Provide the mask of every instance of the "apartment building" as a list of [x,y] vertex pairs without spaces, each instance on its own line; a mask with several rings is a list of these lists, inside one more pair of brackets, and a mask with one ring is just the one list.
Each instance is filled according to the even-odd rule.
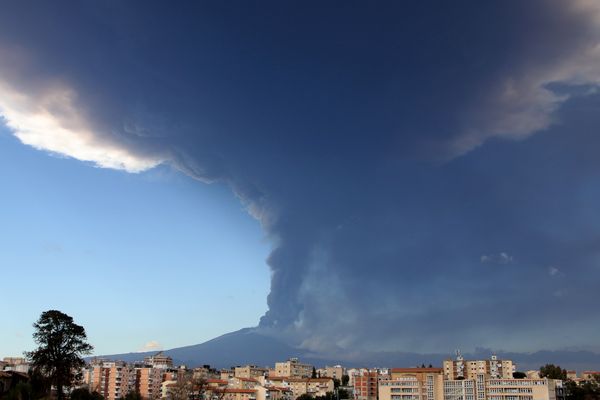
[[248,365],[244,366],[239,366],[234,368],[234,377],[239,378],[256,378],[262,376],[268,375],[270,369],[266,368],[259,367],[252,365]]
[[224,388],[226,389],[215,389],[212,396],[220,400],[257,400],[257,391],[253,389]]
[[312,375],[313,367],[312,365],[300,363],[297,358],[291,358],[284,362],[277,362],[275,365],[275,376],[283,377],[298,378],[310,378]]
[[212,368],[208,365],[203,365],[205,366],[194,368],[193,371],[193,379],[217,379],[221,377],[220,372],[218,371],[214,368]]
[[462,378],[469,379],[474,379],[479,374],[486,374],[493,378],[512,379],[516,368],[513,362],[509,360],[499,360],[494,354],[487,360],[465,360],[459,352],[455,360],[444,360],[443,367],[445,378],[449,380]]
[[348,387],[349,386],[355,387],[355,376],[361,375],[363,373],[369,370],[367,369],[348,368],[346,372],[349,377]]
[[222,369],[219,371],[220,377],[220,379],[225,380],[227,380],[234,377],[235,376],[235,372],[234,369]]
[[293,400],[293,395],[291,389],[287,388],[268,386],[258,386],[255,388],[256,392],[256,400]]
[[437,400],[443,398],[443,383],[444,377],[442,368],[395,368],[390,370],[390,378],[378,381],[378,392],[379,400]]
[[260,377],[257,379],[260,383],[262,386],[283,387],[289,387],[289,383],[288,382],[290,378],[288,377],[271,376],[273,375],[266,377]]
[[337,365],[333,366],[326,366],[325,368],[321,368],[317,370],[318,375],[321,377],[329,377],[341,381],[344,373],[344,368],[340,365]]
[[238,377],[234,377],[229,380],[229,387],[236,388],[249,389],[253,389],[261,384],[259,382],[257,379],[251,378]]
[[448,380],[444,381],[443,386],[443,400],[477,400],[476,397],[475,380],[467,379],[463,379],[461,380]]
[[587,380],[600,379],[600,371],[583,371],[581,375],[581,377],[583,380]]
[[226,387],[229,383],[229,381],[228,380],[216,379],[207,379],[206,382],[206,386],[209,388],[222,388]]
[[30,371],[30,366],[26,359],[22,357],[4,357],[2,361],[0,361],[0,370],[17,372],[26,374]]
[[353,375],[354,387],[354,400],[377,400],[378,396],[378,383],[380,379],[380,373],[376,370],[363,370]]
[[90,391],[95,391],[102,395],[107,400],[115,400],[125,396],[129,392],[135,390],[136,377],[134,368],[123,362],[96,360],[90,366],[84,373],[84,383],[88,385]]
[[135,370],[136,375],[135,386],[135,390],[139,393],[143,400],[155,400],[162,397],[162,383],[165,379],[165,370],[161,368],[145,367],[136,367]]
[[144,364],[145,364],[154,368],[158,368],[165,369],[173,368],[173,361],[171,357],[167,356],[161,351],[154,355],[150,356],[144,358]]
[[560,400],[564,398],[564,389],[561,381],[557,380],[539,379],[496,379],[487,377],[483,374],[479,374],[475,379],[451,380],[444,381],[444,396],[443,400]]
[[485,389],[486,393],[485,400],[556,400],[561,398],[563,394],[562,381],[549,379],[491,379],[486,381]]
[[287,381],[289,389],[291,389],[294,399],[304,394],[308,394],[314,397],[324,396],[329,392],[333,393],[335,389],[333,379],[331,378],[291,378]]

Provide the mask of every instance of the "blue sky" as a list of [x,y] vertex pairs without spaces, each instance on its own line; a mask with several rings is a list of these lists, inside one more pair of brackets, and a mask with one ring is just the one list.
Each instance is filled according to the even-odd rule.
[[0,246],[0,262],[3,278],[3,326],[0,343],[0,355],[16,355],[34,347],[31,337],[33,323],[43,310],[58,309],[69,314],[85,327],[98,354],[139,350],[152,340],[167,348],[197,343],[244,326],[252,326],[265,311],[270,276],[263,263],[270,249],[258,224],[222,184],[202,185],[183,175],[162,167],[138,174],[95,168],[75,160],[54,156],[23,146],[3,128],[0,135],[0,178],[2,182]]
[[[51,282],[111,298],[108,314],[84,306],[80,297],[56,289],[32,296],[35,310],[16,305],[9,326],[28,326],[44,308],[59,307],[84,322],[100,352],[134,350],[153,339],[168,347],[197,342],[246,325],[317,353],[334,355],[347,350],[441,352],[480,347],[513,351],[581,349],[598,351],[599,314],[581,305],[600,303],[600,190],[598,157],[600,116],[600,5],[595,1],[510,0],[493,2],[455,1],[362,3],[241,1],[168,5],[158,2],[114,2],[7,3],[0,14],[0,111],[6,126],[2,139],[2,175],[12,196],[2,198],[7,221],[2,227],[2,267],[17,263],[7,282],[21,282],[25,275],[41,286]],[[121,307],[128,324],[113,324],[114,312]],[[167,301],[152,293],[168,285]]]

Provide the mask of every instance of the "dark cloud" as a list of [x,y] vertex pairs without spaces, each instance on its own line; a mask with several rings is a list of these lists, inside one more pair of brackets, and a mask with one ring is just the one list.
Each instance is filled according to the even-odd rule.
[[[274,248],[267,261],[273,273],[267,311],[259,328],[316,350],[346,348],[446,351],[460,342],[467,346],[560,347],[565,343],[555,315],[568,315],[577,335],[570,344],[587,346],[600,326],[579,304],[600,300],[592,283],[599,279],[597,150],[600,97],[591,90],[599,81],[600,7],[593,1],[444,2],[415,5],[392,3],[368,7],[352,2],[335,8],[321,3],[205,4],[180,6],[78,3],[44,4],[15,3],[0,18],[0,85],[5,95],[0,104],[4,118],[24,143],[101,165],[135,172],[164,162],[201,181],[226,183],[263,226]],[[41,115],[53,130],[41,132],[31,115]],[[549,276],[548,265],[559,265],[564,277]],[[482,263],[502,264],[502,268],[482,268]]]

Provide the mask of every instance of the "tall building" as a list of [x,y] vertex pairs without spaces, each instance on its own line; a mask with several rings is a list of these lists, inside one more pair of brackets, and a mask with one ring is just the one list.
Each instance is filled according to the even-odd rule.
[[93,362],[84,374],[84,380],[88,386],[90,391],[95,391],[102,395],[107,400],[116,400],[124,396],[131,391],[135,390],[136,381],[135,370],[130,366],[123,362],[119,362],[98,360]]
[[145,367],[135,367],[136,378],[135,383],[135,391],[139,393],[143,400],[155,400],[162,397],[162,386],[165,370],[161,368]]
[[444,374],[445,378],[450,380],[462,378],[469,379],[474,379],[479,374],[486,374],[493,378],[512,379],[516,368],[512,361],[508,360],[498,360],[497,356],[493,355],[487,360],[465,360],[459,352],[455,360],[445,360],[443,363]]
[[354,375],[354,400],[377,400],[378,396],[378,382],[380,378],[379,372],[376,370],[366,370],[358,373]]
[[[164,388],[163,382],[170,381],[176,382],[179,376],[185,372],[184,370],[157,368],[144,364],[136,365],[118,361],[94,360],[83,372],[84,382],[88,387],[90,391],[95,391],[102,395],[106,400],[116,400],[121,398],[131,392],[138,392],[143,400],[154,400],[159,399],[163,396]],[[158,361],[156,365],[162,366],[167,365],[162,361]]]

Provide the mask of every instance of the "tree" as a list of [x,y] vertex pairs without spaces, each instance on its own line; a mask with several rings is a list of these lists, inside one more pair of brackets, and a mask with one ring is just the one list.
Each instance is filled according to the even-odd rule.
[[583,382],[577,383],[571,380],[567,380],[565,384],[566,392],[566,398],[569,400],[595,400],[600,399],[600,386],[596,380],[588,380]]
[[344,386],[348,386],[349,380],[350,379],[349,375],[345,374],[343,374],[341,380],[341,385]]
[[315,367],[313,365],[312,370],[311,378],[317,378],[317,375]]
[[314,400],[313,396],[307,393],[306,393],[297,397],[296,400]]
[[526,373],[519,371],[517,371],[513,373],[513,378],[516,379],[523,379],[527,377]]
[[567,380],[567,372],[565,369],[561,369],[560,366],[552,364],[546,364],[540,368],[540,377],[543,378],[554,379]]
[[326,392],[325,395],[321,396],[317,396],[313,399],[316,400],[335,400],[336,397],[334,393],[332,392]]
[[123,397],[120,399],[127,400],[142,400],[142,398],[141,394],[137,391],[130,391]]
[[[192,376],[191,383],[191,396],[193,400],[200,400],[204,399],[206,391],[208,387],[208,382],[206,378],[202,377],[198,377],[194,378]],[[225,392],[223,395],[224,396]]]
[[70,400],[104,400],[104,397],[96,391],[90,393],[90,391],[86,388],[77,388],[70,393]]
[[28,400],[33,398],[32,390],[31,385],[27,382],[19,382],[14,388],[10,390],[4,398],[6,400]]
[[85,364],[82,356],[91,353],[94,347],[87,343],[87,337],[83,327],[74,323],[73,318],[57,310],[50,310],[42,313],[37,322],[32,325],[35,329],[33,336],[34,340],[39,347],[33,351],[25,353],[33,368],[48,378],[49,382],[55,386],[57,391],[57,398],[60,400],[64,399],[63,389],[70,386],[75,380],[78,372]]

